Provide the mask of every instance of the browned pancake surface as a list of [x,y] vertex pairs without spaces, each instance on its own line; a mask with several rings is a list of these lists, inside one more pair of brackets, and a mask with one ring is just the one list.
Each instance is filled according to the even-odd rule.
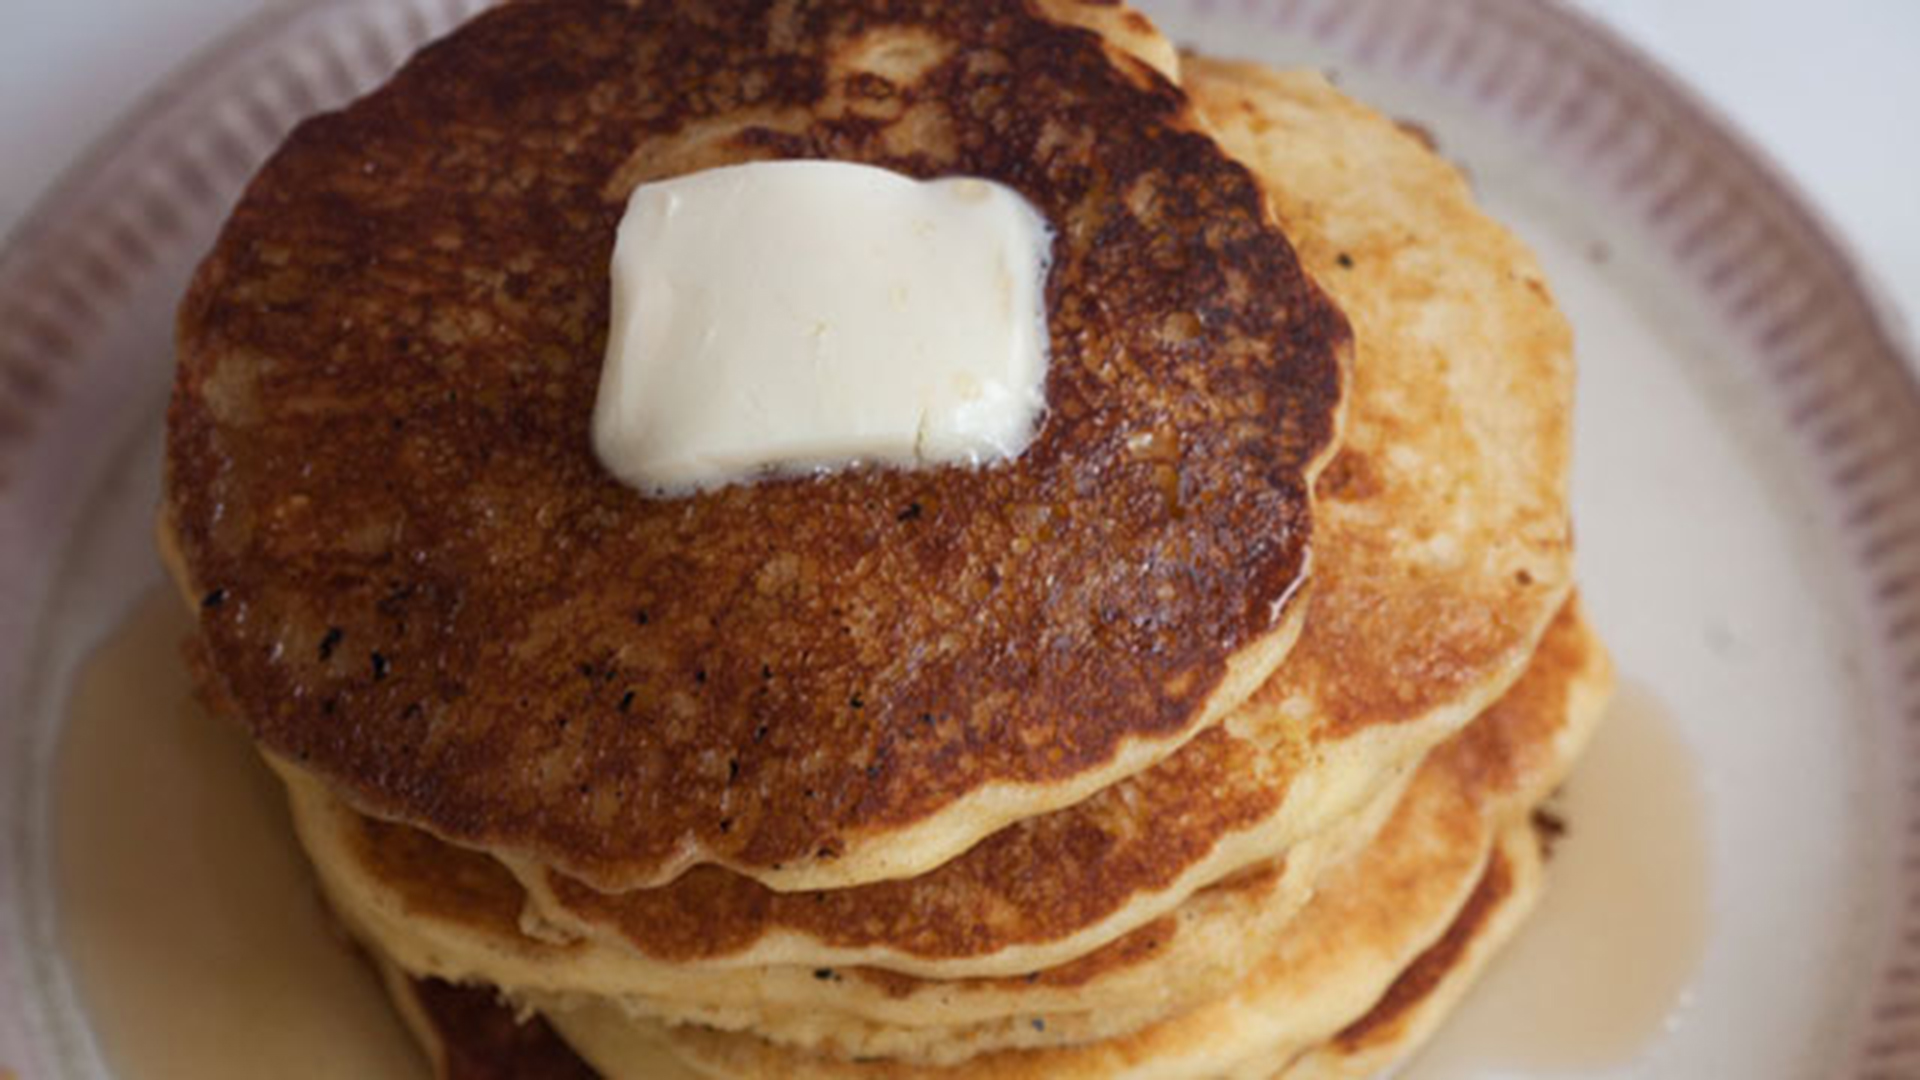
[[[1265,637],[1302,574],[1311,471],[1332,440],[1346,328],[1264,216],[1254,181],[1197,130],[1181,94],[1142,66],[1111,61],[1092,33],[1043,21],[1019,3],[617,4],[559,0],[505,5],[423,52],[378,94],[300,127],[250,187],[181,309],[181,366],[169,425],[169,505],[223,687],[267,747],[341,785],[367,810],[554,863],[604,889],[651,883],[704,859],[763,875],[853,854],[997,781],[1043,788],[1100,769],[1132,738],[1173,742],[1187,735],[1234,657]],[[605,335],[608,257],[626,194],[642,179],[745,159],[813,157],[869,162],[915,175],[974,174],[1010,184],[1057,229],[1049,287],[1052,356],[1043,429],[1020,460],[993,469],[859,470],[659,501],[618,485],[593,460],[587,433]]]
[[1312,625],[1288,660],[1295,679],[1273,679],[1253,705],[1287,693],[1290,681],[1312,681],[1321,718],[1332,733],[1351,733],[1448,702],[1527,651],[1572,584],[1572,537],[1568,514],[1574,367],[1570,326],[1558,311],[1539,263],[1517,236],[1485,215],[1461,173],[1412,134],[1309,71],[1286,72],[1193,56],[1182,65],[1183,84],[1219,140],[1264,179],[1277,218],[1297,240],[1302,258],[1359,328],[1353,387],[1355,433],[1319,480],[1319,523],[1326,542],[1316,569]]

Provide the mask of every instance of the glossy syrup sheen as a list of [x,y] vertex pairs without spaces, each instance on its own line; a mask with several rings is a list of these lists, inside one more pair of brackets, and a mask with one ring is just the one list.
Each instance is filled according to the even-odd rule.
[[1694,760],[1670,716],[1651,692],[1627,682],[1550,811],[1567,826],[1551,850],[1547,888],[1538,909],[1403,1076],[1407,1080],[1562,1076],[1626,1066],[1650,1051],[1666,1028],[1686,1020],[1686,991],[1703,955],[1708,925],[1708,875],[1704,808]]
[[76,683],[60,758],[56,814],[61,943],[109,1070],[121,1080],[298,1080],[351,1077],[369,1080],[421,1080],[425,1065],[389,1008],[372,972],[332,927],[290,829],[281,794],[241,732],[206,714],[194,700],[179,649],[192,623],[171,591],[154,590],[85,664]]

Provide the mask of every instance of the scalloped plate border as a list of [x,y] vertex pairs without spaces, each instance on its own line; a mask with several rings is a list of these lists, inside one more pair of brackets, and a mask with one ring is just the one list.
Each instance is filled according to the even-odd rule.
[[[1552,0],[1187,0],[1188,13],[1254,21],[1367,69],[1418,82],[1473,108],[1520,144],[1576,171],[1585,191],[1642,228],[1741,340],[1782,427],[1825,480],[1838,512],[1827,522],[1855,560],[1883,678],[1885,732],[1896,758],[1900,824],[1888,860],[1898,868],[1897,946],[1880,958],[1844,1071],[1862,1078],[1920,1074],[1920,396],[1896,321],[1826,226],[1787,180],[1683,86],[1596,22]],[[127,383],[151,396],[153,381],[126,377],[138,354],[113,346],[113,331],[143,284],[184,271],[256,167],[300,117],[350,98],[381,80],[409,51],[482,7],[478,0],[322,0],[267,9],[168,79],[70,170],[0,249],[0,703],[0,762],[17,777],[51,761],[52,735],[18,721],[41,649],[32,636],[83,505],[116,448],[69,444],[77,417],[117,400],[99,389]],[[42,1002],[28,1000],[18,971],[34,962],[7,950],[28,938],[18,903],[0,904],[0,1064],[34,1077],[53,1067]],[[27,862],[44,815],[30,783],[0,784],[0,888]]]

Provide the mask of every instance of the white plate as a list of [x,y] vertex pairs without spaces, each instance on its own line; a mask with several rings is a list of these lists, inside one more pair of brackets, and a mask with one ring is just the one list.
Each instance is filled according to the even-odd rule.
[[[1683,90],[1594,24],[1544,0],[1275,0],[1148,3],[1174,37],[1214,52],[1335,68],[1346,88],[1435,132],[1443,151],[1467,164],[1487,205],[1535,244],[1577,329],[1582,370],[1576,486],[1584,591],[1631,690],[1662,701],[1695,755],[1706,808],[1709,931],[1685,1007],[1645,1052],[1596,1076],[1920,1076],[1920,400],[1887,319],[1820,223],[1770,169]],[[169,83],[77,168],[0,259],[0,1063],[27,1077],[107,1075],[87,1011],[62,948],[52,823],[54,760],[77,666],[160,577],[148,538],[167,385],[170,305],[244,179],[296,118],[373,85],[409,48],[464,16],[472,0],[331,0],[265,14]]]

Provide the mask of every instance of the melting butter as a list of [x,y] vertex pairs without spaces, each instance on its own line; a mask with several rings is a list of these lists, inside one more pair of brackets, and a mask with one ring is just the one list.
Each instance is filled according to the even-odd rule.
[[1043,409],[1048,339],[1044,296],[1051,238],[1044,217],[1014,190],[972,177],[919,181],[884,169],[840,162],[792,161],[733,165],[638,187],[618,228],[612,264],[611,325],[591,429],[595,453],[613,476],[648,493],[676,493],[719,486],[773,472],[830,470],[863,463],[914,466],[987,463],[1017,456],[1031,439]]

